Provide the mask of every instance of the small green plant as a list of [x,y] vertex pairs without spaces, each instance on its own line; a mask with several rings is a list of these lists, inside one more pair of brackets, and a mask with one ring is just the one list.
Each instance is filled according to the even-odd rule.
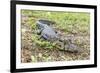
[[40,36],[35,34],[33,34],[32,38],[33,42],[40,46],[41,47],[45,48],[52,49],[54,48],[56,44],[55,43],[51,43],[51,42],[46,40],[40,39]]

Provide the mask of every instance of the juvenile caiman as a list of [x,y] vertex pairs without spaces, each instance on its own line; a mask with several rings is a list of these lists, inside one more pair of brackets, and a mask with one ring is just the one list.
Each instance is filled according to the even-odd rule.
[[40,31],[40,33],[41,37],[45,39],[46,40],[50,41],[54,41],[59,40],[57,41],[62,42],[61,45],[61,46],[63,49],[64,50],[72,52],[78,52],[79,51],[78,47],[74,44],[72,43],[72,39],[69,39],[65,40],[64,37],[62,41],[61,39],[63,38],[60,38],[56,31],[49,25],[56,23],[55,22],[47,20],[39,19],[41,20],[37,20],[36,25],[37,23],[37,26]]

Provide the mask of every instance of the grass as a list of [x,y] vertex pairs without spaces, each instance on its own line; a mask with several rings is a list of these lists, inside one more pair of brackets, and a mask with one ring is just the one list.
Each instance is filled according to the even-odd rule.
[[57,25],[54,26],[59,29],[64,30],[64,32],[70,32],[68,31],[72,32],[73,31],[74,32],[75,30],[78,34],[78,32],[87,33],[88,30],[89,32],[90,27],[89,29],[90,17],[89,15],[91,14],[87,13],[83,13],[79,12],[81,13],[77,12],[76,13],[74,12],[55,12],[41,11],[36,11],[26,10],[22,10],[22,14],[28,16],[30,16],[28,23],[29,24],[33,27],[31,28],[36,28],[35,24],[36,25],[35,23],[37,19],[47,19],[53,21],[55,21]]
[[[52,26],[58,30],[56,31],[61,31],[59,32],[63,33],[67,35],[71,35],[69,34],[73,35],[77,35],[82,36],[80,35],[85,36],[89,36],[90,30],[90,15],[89,13],[77,12],[58,12],[46,11],[42,11],[26,10],[21,10],[22,17],[27,17],[24,19],[22,19],[22,24],[30,26],[33,32],[32,33],[32,39],[33,43],[37,44],[39,47],[43,49],[43,48],[47,49],[45,48],[49,49],[53,49],[57,48],[57,44],[55,42],[51,43],[51,42],[45,40],[39,39],[41,37],[35,33],[36,31],[37,26],[36,25],[36,21],[39,19],[48,19],[48,20],[56,22],[57,23]],[[76,40],[76,44],[78,42],[80,45],[80,40],[78,40],[80,39]],[[33,61],[34,63],[34,59],[36,61],[34,56],[32,54]],[[48,57],[47,58],[47,59],[51,59],[51,56],[50,56]]]

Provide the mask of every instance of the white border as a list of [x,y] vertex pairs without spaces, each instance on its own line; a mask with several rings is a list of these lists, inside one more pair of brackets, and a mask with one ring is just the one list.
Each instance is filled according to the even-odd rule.
[[[90,64],[94,64],[94,10],[93,9],[89,9],[77,8],[71,8],[65,7],[67,8],[63,7],[56,7],[46,6],[42,6],[28,5],[16,5],[16,67],[17,69],[28,68],[32,68],[47,67],[61,66],[65,66],[78,65],[83,65]],[[76,61],[66,61],[52,62],[48,62],[34,63],[21,63],[21,43],[20,45],[21,41],[20,38],[21,40],[21,33],[20,35],[21,31],[21,20],[20,22],[21,18],[20,16],[22,15],[20,13],[21,9],[34,10],[46,10],[50,11],[48,10],[53,11],[65,11],[69,12],[67,11],[74,12],[89,12],[90,14],[90,26],[91,24],[90,29],[90,49],[91,47],[90,54],[90,60],[86,60]]]

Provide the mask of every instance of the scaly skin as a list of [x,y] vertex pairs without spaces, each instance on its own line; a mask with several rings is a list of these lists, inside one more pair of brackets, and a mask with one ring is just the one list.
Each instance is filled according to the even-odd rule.
[[[56,40],[58,37],[57,33],[55,32],[53,28],[49,26],[51,24],[50,21],[46,21],[46,23],[39,20],[37,22],[38,29],[39,29],[41,33],[41,37],[47,40],[52,41]],[[47,23],[48,23],[48,24],[47,25]]]

